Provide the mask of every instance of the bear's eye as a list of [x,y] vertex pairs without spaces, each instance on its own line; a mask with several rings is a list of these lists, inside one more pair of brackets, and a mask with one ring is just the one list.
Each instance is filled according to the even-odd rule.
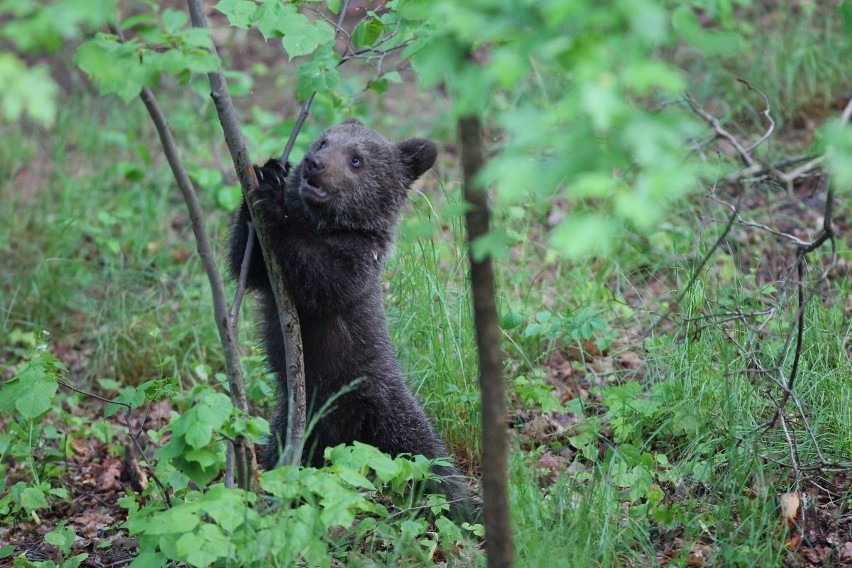
[[319,145],[318,149],[320,150],[324,149],[327,145],[327,141],[326,140],[322,140]]
[[360,168],[362,164],[362,159],[358,156],[356,155],[351,157],[350,161],[351,165],[355,168]]

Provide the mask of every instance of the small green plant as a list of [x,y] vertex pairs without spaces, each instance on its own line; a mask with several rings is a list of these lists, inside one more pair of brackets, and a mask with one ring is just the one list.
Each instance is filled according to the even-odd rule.
[[438,548],[450,549],[454,543],[481,532],[481,525],[457,525],[442,514],[448,510],[446,499],[431,495],[425,507],[433,517],[433,524],[417,513],[420,507],[411,488],[433,479],[430,468],[436,462],[418,457],[413,460],[403,457],[392,458],[371,447],[357,442],[353,445],[325,449],[325,456],[331,464],[321,469],[284,466],[262,474],[261,485],[266,497],[216,484],[203,491],[189,490],[183,494],[181,502],[166,510],[159,501],[141,506],[129,495],[120,503],[128,509],[127,530],[141,542],[138,562],[162,564],[167,561],[183,562],[193,566],[206,566],[220,561],[240,565],[291,565],[300,561],[312,566],[330,566],[353,556],[359,550],[369,551],[373,556],[393,563],[401,558],[428,560],[429,554]]
[[199,487],[204,487],[220,474],[225,464],[225,440],[240,435],[245,435],[252,439],[257,439],[268,433],[268,426],[262,418],[242,416],[234,407],[228,396],[205,385],[198,385],[180,401],[187,406],[185,412],[179,416],[175,414],[168,427],[171,434],[168,442],[159,448],[156,454],[160,460],[165,460]]
[[[66,498],[68,494],[64,488],[53,486],[49,480],[57,474],[51,463],[62,456],[61,452],[51,444],[43,452],[37,449],[41,447],[43,438],[55,439],[59,436],[54,427],[41,425],[39,419],[53,409],[53,402],[58,386],[57,382],[65,368],[48,350],[46,345],[39,345],[32,354],[30,359],[21,364],[14,376],[4,384],[0,392],[0,413],[7,419],[7,431],[0,436],[0,457],[10,457],[19,462],[26,463],[30,476],[30,481],[18,481],[8,488],[5,481],[0,481],[0,518],[25,515],[38,521],[37,511],[49,507],[48,497]],[[4,470],[8,467],[5,463],[0,468]]]
[[598,350],[603,351],[609,347],[615,337],[614,331],[610,329],[601,309],[582,308],[575,311],[570,311],[563,314],[558,314],[548,310],[542,310],[536,313],[532,322],[528,323],[524,329],[523,336],[527,339],[546,342],[551,348],[579,344],[582,349],[582,342],[593,340]]
[[513,379],[513,386],[512,391],[521,403],[526,407],[538,407],[545,413],[560,411],[563,407],[559,399],[554,393],[551,387],[545,383],[541,377],[541,373],[536,373],[537,376],[530,377],[524,376],[519,376]]

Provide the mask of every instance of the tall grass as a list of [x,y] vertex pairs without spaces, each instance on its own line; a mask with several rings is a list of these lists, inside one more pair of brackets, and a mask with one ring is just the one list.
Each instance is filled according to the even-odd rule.
[[[157,147],[143,112],[132,105],[128,107],[82,98],[64,111],[53,131],[24,136],[20,125],[6,125],[0,141],[0,153],[7,157],[10,176],[4,176],[0,233],[7,244],[0,262],[0,336],[6,337],[12,332],[50,332],[57,350],[78,352],[74,379],[113,378],[129,383],[175,374],[191,379],[191,369],[200,362],[220,366],[215,332],[207,287],[194,252],[193,238],[171,179],[161,159],[149,160]],[[218,232],[223,226],[221,212],[207,220]],[[212,211],[209,196],[201,196]]]
[[386,299],[392,336],[413,390],[418,393],[452,450],[466,459],[478,460],[480,432],[478,382],[469,288],[467,281],[467,260],[460,215],[447,212],[459,201],[442,187],[438,193],[412,192],[412,208],[406,217],[396,249],[387,269],[389,284]]

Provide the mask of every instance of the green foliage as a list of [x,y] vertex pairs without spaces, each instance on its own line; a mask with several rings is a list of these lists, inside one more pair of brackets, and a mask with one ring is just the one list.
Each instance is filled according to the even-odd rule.
[[[269,432],[265,421],[259,418],[243,417],[237,412],[228,396],[205,385],[199,385],[186,396],[187,410],[179,416],[174,417],[169,426],[171,434],[169,441],[160,447],[156,454],[159,459],[167,461],[179,472],[200,487],[205,486],[220,474],[224,467],[225,459],[224,437],[246,436],[250,439],[257,439]],[[183,486],[184,482],[180,481],[178,486]]]
[[33,421],[51,409],[51,403],[56,393],[57,387],[57,380],[64,369],[64,365],[60,362],[48,351],[46,346],[41,346],[34,355],[16,374],[13,378],[5,383],[0,391],[0,413],[11,413],[16,410],[26,421]]
[[612,341],[614,334],[603,317],[603,311],[599,309],[587,308],[582,308],[575,311],[569,311],[564,314],[556,314],[547,310],[542,310],[536,313],[533,321],[527,324],[523,333],[524,337],[546,342],[552,345],[561,344],[567,346],[572,343],[579,344],[582,349],[582,342],[593,340],[597,348],[602,351],[609,347]]
[[562,410],[562,405],[559,399],[553,392],[552,388],[544,382],[542,378],[538,377],[530,378],[522,375],[513,379],[512,388],[513,393],[524,407],[539,407],[543,413],[548,413]]
[[[0,457],[25,463],[29,469],[30,481],[19,481],[7,487],[5,481],[0,482],[0,520],[8,517],[14,520],[24,515],[38,522],[38,511],[49,507],[49,498],[67,499],[68,495],[67,489],[52,486],[48,479],[58,473],[49,463],[63,456],[62,452],[49,447],[42,455],[36,455],[35,448],[42,443],[42,438],[55,442],[62,435],[52,426],[42,426],[38,420],[55,408],[57,381],[65,370],[65,366],[51,354],[46,345],[38,345],[31,354],[29,360],[21,364],[15,375],[4,383],[0,392],[0,415],[5,418],[6,431],[0,435]],[[0,467],[0,475],[10,466],[4,462]]]
[[827,124],[821,131],[821,143],[828,166],[831,184],[836,190],[847,194],[852,193],[852,128],[848,123],[844,124],[838,118]]
[[[111,19],[115,11],[116,0],[97,0],[82,2],[75,0],[58,0],[48,3],[25,0],[6,0],[0,4],[0,20],[4,21],[0,29],[0,39],[12,44],[18,53],[33,54],[58,51],[65,43],[78,37],[86,30],[97,28]],[[42,64],[29,65],[15,52],[0,53],[0,82],[4,87],[0,94],[0,117],[6,121],[16,121],[26,116],[42,126],[52,126],[56,113],[56,98],[59,88],[51,76],[49,68]]]
[[[212,46],[208,31],[195,28],[183,28],[186,22],[186,15],[182,12],[166,10],[163,15],[161,27],[139,25],[138,37],[122,42],[116,35],[100,33],[80,46],[75,53],[74,62],[91,78],[102,94],[116,94],[127,103],[139,95],[143,87],[153,87],[158,85],[162,74],[173,76],[185,83],[189,81],[192,73],[205,73],[218,68],[218,61],[209,50]],[[161,46],[168,46],[168,50],[161,50]]]
[[334,31],[330,25],[320,19],[312,21],[299,12],[296,4],[278,2],[274,0],[264,0],[257,2],[245,0],[222,0],[216,4],[216,9],[227,16],[231,25],[247,30],[255,24],[265,39],[273,38],[281,38],[284,49],[291,58],[311,54],[320,46],[332,41],[334,37]]
[[140,539],[140,555],[133,563],[140,566],[175,561],[203,567],[218,562],[228,562],[240,565],[291,565],[302,561],[312,566],[330,566],[349,557],[349,550],[372,549],[378,558],[398,559],[403,555],[425,559],[427,552],[439,545],[448,549],[468,533],[481,530],[479,524],[460,527],[439,513],[447,508],[445,500],[438,498],[431,509],[436,516],[434,533],[427,520],[403,509],[397,513],[404,520],[390,523],[390,509],[370,498],[377,493],[410,507],[411,486],[433,478],[429,468],[435,463],[424,459],[391,458],[372,447],[357,443],[325,450],[331,465],[321,469],[284,466],[261,475],[261,488],[272,497],[262,500],[254,494],[213,484],[205,492],[187,491],[180,502],[168,510],[155,503],[139,508],[134,500],[126,498],[123,503],[130,510],[126,528]]
[[26,116],[43,125],[49,125],[53,122],[56,112],[56,95],[59,89],[50,75],[49,69],[45,66],[39,65],[29,67],[12,53],[5,52],[0,55],[0,80],[4,85],[0,102],[3,118],[8,121],[16,121]]
[[655,54],[677,41],[664,2],[622,2],[603,4],[592,2],[477,2],[460,7],[456,2],[392,2],[402,14],[419,22],[424,30],[402,54],[410,57],[423,86],[431,87],[443,81],[451,92],[454,116],[487,112],[503,133],[505,140],[482,174],[481,184],[494,187],[503,205],[563,196],[578,204],[575,211],[551,232],[551,245],[571,257],[608,253],[624,223],[647,232],[660,220],[663,207],[695,186],[700,168],[682,152],[686,141],[697,133],[695,120],[674,108],[660,113],[651,109],[680,94],[686,85],[682,72]]

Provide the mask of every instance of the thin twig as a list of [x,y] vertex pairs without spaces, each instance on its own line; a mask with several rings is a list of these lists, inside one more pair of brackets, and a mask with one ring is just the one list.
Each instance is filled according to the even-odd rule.
[[295,143],[297,137],[305,121],[309,115],[309,110],[317,91],[313,91],[309,97],[303,102],[296,122],[283,151],[279,159],[282,164],[286,164],[289,159],[290,154]]
[[[734,206],[733,212],[721,234],[717,239],[711,248],[704,256],[697,266],[694,268],[689,280],[675,300],[675,305],[679,305],[683,300],[695,282],[705,266],[717,249],[726,238],[732,227],[737,217],[737,210]],[[661,322],[664,318],[660,317],[644,331],[643,335],[647,337]]]
[[[286,164],[301,128],[309,115],[310,108],[317,92],[314,90],[308,98],[303,102],[296,122],[283,151],[279,159],[282,164]],[[349,0],[344,0],[338,18],[335,28],[334,38],[336,39],[343,30],[342,26],[344,22],[349,3]]]
[[759,94],[763,98],[765,105],[764,110],[760,113],[765,117],[769,124],[769,125],[763,135],[753,144],[746,149],[749,154],[758,147],[770,137],[774,131],[776,125],[774,120],[771,115],[771,106],[768,98],[764,92],[754,87],[747,81],[741,78],[737,78],[738,81],[746,86],[750,90]]
[[[73,386],[66,381],[60,379],[56,381],[63,387],[88,397],[108,403],[124,407],[125,411],[121,414],[125,419],[125,423],[129,437],[134,445],[140,456],[146,456],[137,438],[138,434],[134,434],[130,421],[131,406],[124,402],[107,399],[96,394],[82,390]],[[149,474],[156,484],[167,507],[171,508],[172,506],[169,492],[156,475],[153,468],[148,463],[147,467]]]
[[737,138],[723,128],[719,120],[714,116],[710,114],[689,94],[685,92],[684,97],[691,109],[708,123],[714,130],[718,136],[727,140],[736,151],[738,155],[746,167],[752,167],[756,165],[755,161],[748,151],[744,148]]
[[[746,220],[741,217],[734,205],[716,196],[711,194],[709,198],[724,206],[736,214],[736,222],[741,225],[760,229],[777,237],[788,240],[799,246],[805,246],[810,244],[810,243],[790,234],[775,230],[767,225]],[[721,222],[720,218],[715,221]]]
[[237,337],[237,327],[239,316],[239,312],[245,290],[254,242],[255,233],[253,223],[249,222],[247,229],[247,239],[243,259],[241,264],[235,296],[228,315],[228,319],[229,327],[234,337]]

